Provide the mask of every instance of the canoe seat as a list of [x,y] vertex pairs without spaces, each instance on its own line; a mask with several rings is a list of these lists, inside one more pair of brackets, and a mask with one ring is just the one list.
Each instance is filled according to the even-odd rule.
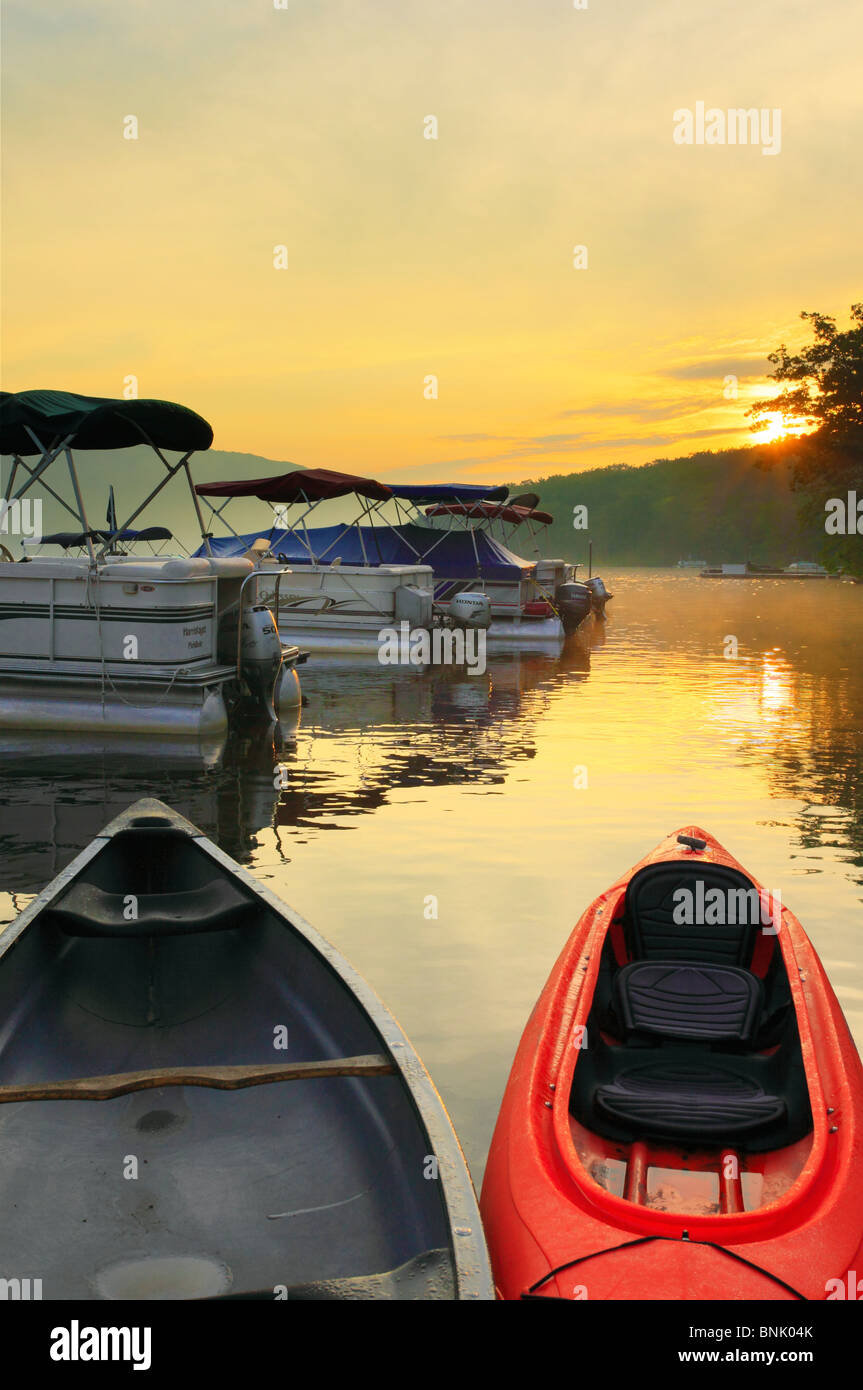
[[729,1067],[670,1060],[662,1063],[622,1070],[611,1085],[598,1086],[595,1097],[596,1109],[626,1127],[660,1138],[685,1140],[690,1143],[740,1143],[743,1139],[775,1131],[786,1122],[787,1110],[783,1097],[767,1093],[757,1081]]
[[764,993],[761,981],[748,971],[732,966],[698,965],[677,961],[638,961],[623,967],[614,978],[615,1012],[627,1037],[635,1035],[745,1044],[753,1042],[762,1010]]
[[[129,894],[112,893],[94,884],[76,881],[64,896],[44,913],[44,917],[68,935],[79,937],[117,937],[166,936],[227,930],[244,925],[257,915],[258,909],[254,901],[248,898],[227,878],[216,878],[188,891],[136,894],[131,902]],[[136,915],[130,919],[129,914],[133,909]]]

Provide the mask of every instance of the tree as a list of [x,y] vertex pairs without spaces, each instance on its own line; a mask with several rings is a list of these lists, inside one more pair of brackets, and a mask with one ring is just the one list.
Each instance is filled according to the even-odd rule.
[[[757,400],[746,414],[756,418],[752,430],[762,429],[765,415],[780,413],[793,434],[795,424],[811,432],[799,434],[789,447],[780,451],[792,465],[792,487],[801,493],[801,510],[810,519],[824,510],[828,497],[854,490],[863,497],[863,302],[851,305],[851,327],[840,332],[833,317],[815,312],[802,312],[800,317],[811,325],[813,343],[794,354],[783,344],[768,357],[775,370],[769,375],[784,387],[776,398]],[[826,561],[859,570],[863,564],[861,536],[852,534],[844,537],[827,538],[822,552]]]

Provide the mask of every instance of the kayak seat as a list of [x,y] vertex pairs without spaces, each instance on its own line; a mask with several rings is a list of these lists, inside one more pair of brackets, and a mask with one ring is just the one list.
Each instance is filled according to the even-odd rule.
[[744,1138],[776,1130],[786,1122],[787,1108],[783,1097],[767,1093],[757,1081],[726,1067],[700,1065],[694,1061],[669,1062],[622,1070],[612,1084],[598,1087],[595,1100],[597,1110],[625,1126],[654,1137],[712,1144],[739,1143]]
[[627,1038],[636,1035],[746,1044],[753,1043],[762,1009],[764,992],[760,979],[739,967],[690,964],[686,962],[642,962],[630,963],[617,973],[614,980],[615,1013]]
[[569,1107],[574,1117],[590,1131],[621,1144],[644,1140],[696,1148],[730,1144],[742,1151],[763,1152],[789,1145],[811,1132],[812,1116],[796,1018],[781,954],[776,952],[763,980],[741,966],[675,958],[632,961],[620,966],[611,936],[604,941],[592,1005],[573,1077]]
[[624,904],[624,934],[632,960],[675,960],[749,967],[761,921],[758,889],[742,872],[707,862],[676,860],[648,865],[632,876],[627,887]]
[[257,914],[256,905],[227,878],[217,878],[185,891],[141,893],[133,895],[109,892],[93,883],[75,882],[64,896],[43,914],[45,920],[57,926],[67,935],[77,937],[114,937],[167,936],[228,930],[245,925]]

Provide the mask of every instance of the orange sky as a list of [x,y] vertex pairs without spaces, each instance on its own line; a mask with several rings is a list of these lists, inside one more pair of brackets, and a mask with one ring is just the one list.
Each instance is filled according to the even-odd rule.
[[[4,388],[56,387],[114,396],[133,375],[141,395],[180,399],[213,421],[217,447],[394,478],[516,479],[750,442],[745,405],[763,390],[766,352],[798,329],[798,311],[817,308],[844,320],[859,295],[861,88],[857,68],[863,30],[859,1],[735,0],[710,8],[676,0],[590,0],[589,9],[516,0],[292,0],[284,11],[267,2],[66,0],[62,8],[9,0],[5,7]],[[757,147],[675,144],[674,112],[702,101],[716,107],[781,110],[781,152],[769,158]],[[573,269],[573,246],[588,246],[588,268]],[[424,399],[424,378],[438,377],[438,400]],[[274,247],[285,244],[289,268],[273,268]],[[124,139],[124,119],[137,117],[138,139]],[[423,138],[428,115],[438,118],[438,139]],[[723,395],[727,375],[739,377],[737,398]]]

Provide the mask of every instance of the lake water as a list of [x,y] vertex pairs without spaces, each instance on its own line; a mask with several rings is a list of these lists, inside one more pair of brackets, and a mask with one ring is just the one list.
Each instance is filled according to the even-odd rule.
[[670,831],[690,822],[708,829],[799,917],[823,960],[859,1045],[863,1033],[863,587],[833,582],[703,580],[688,572],[630,569],[603,573],[615,597],[589,651],[575,642],[559,657],[535,655],[490,660],[484,677],[316,658],[301,670],[306,703],[297,730],[279,746],[261,735],[200,748],[13,738],[0,731],[0,922],[7,921],[120,810],[140,795],[157,795],[179,809],[311,921],[349,957],[399,1018],[437,1083],[464,1145],[477,1187],[509,1066],[527,1016],[573,924],[585,906]]

